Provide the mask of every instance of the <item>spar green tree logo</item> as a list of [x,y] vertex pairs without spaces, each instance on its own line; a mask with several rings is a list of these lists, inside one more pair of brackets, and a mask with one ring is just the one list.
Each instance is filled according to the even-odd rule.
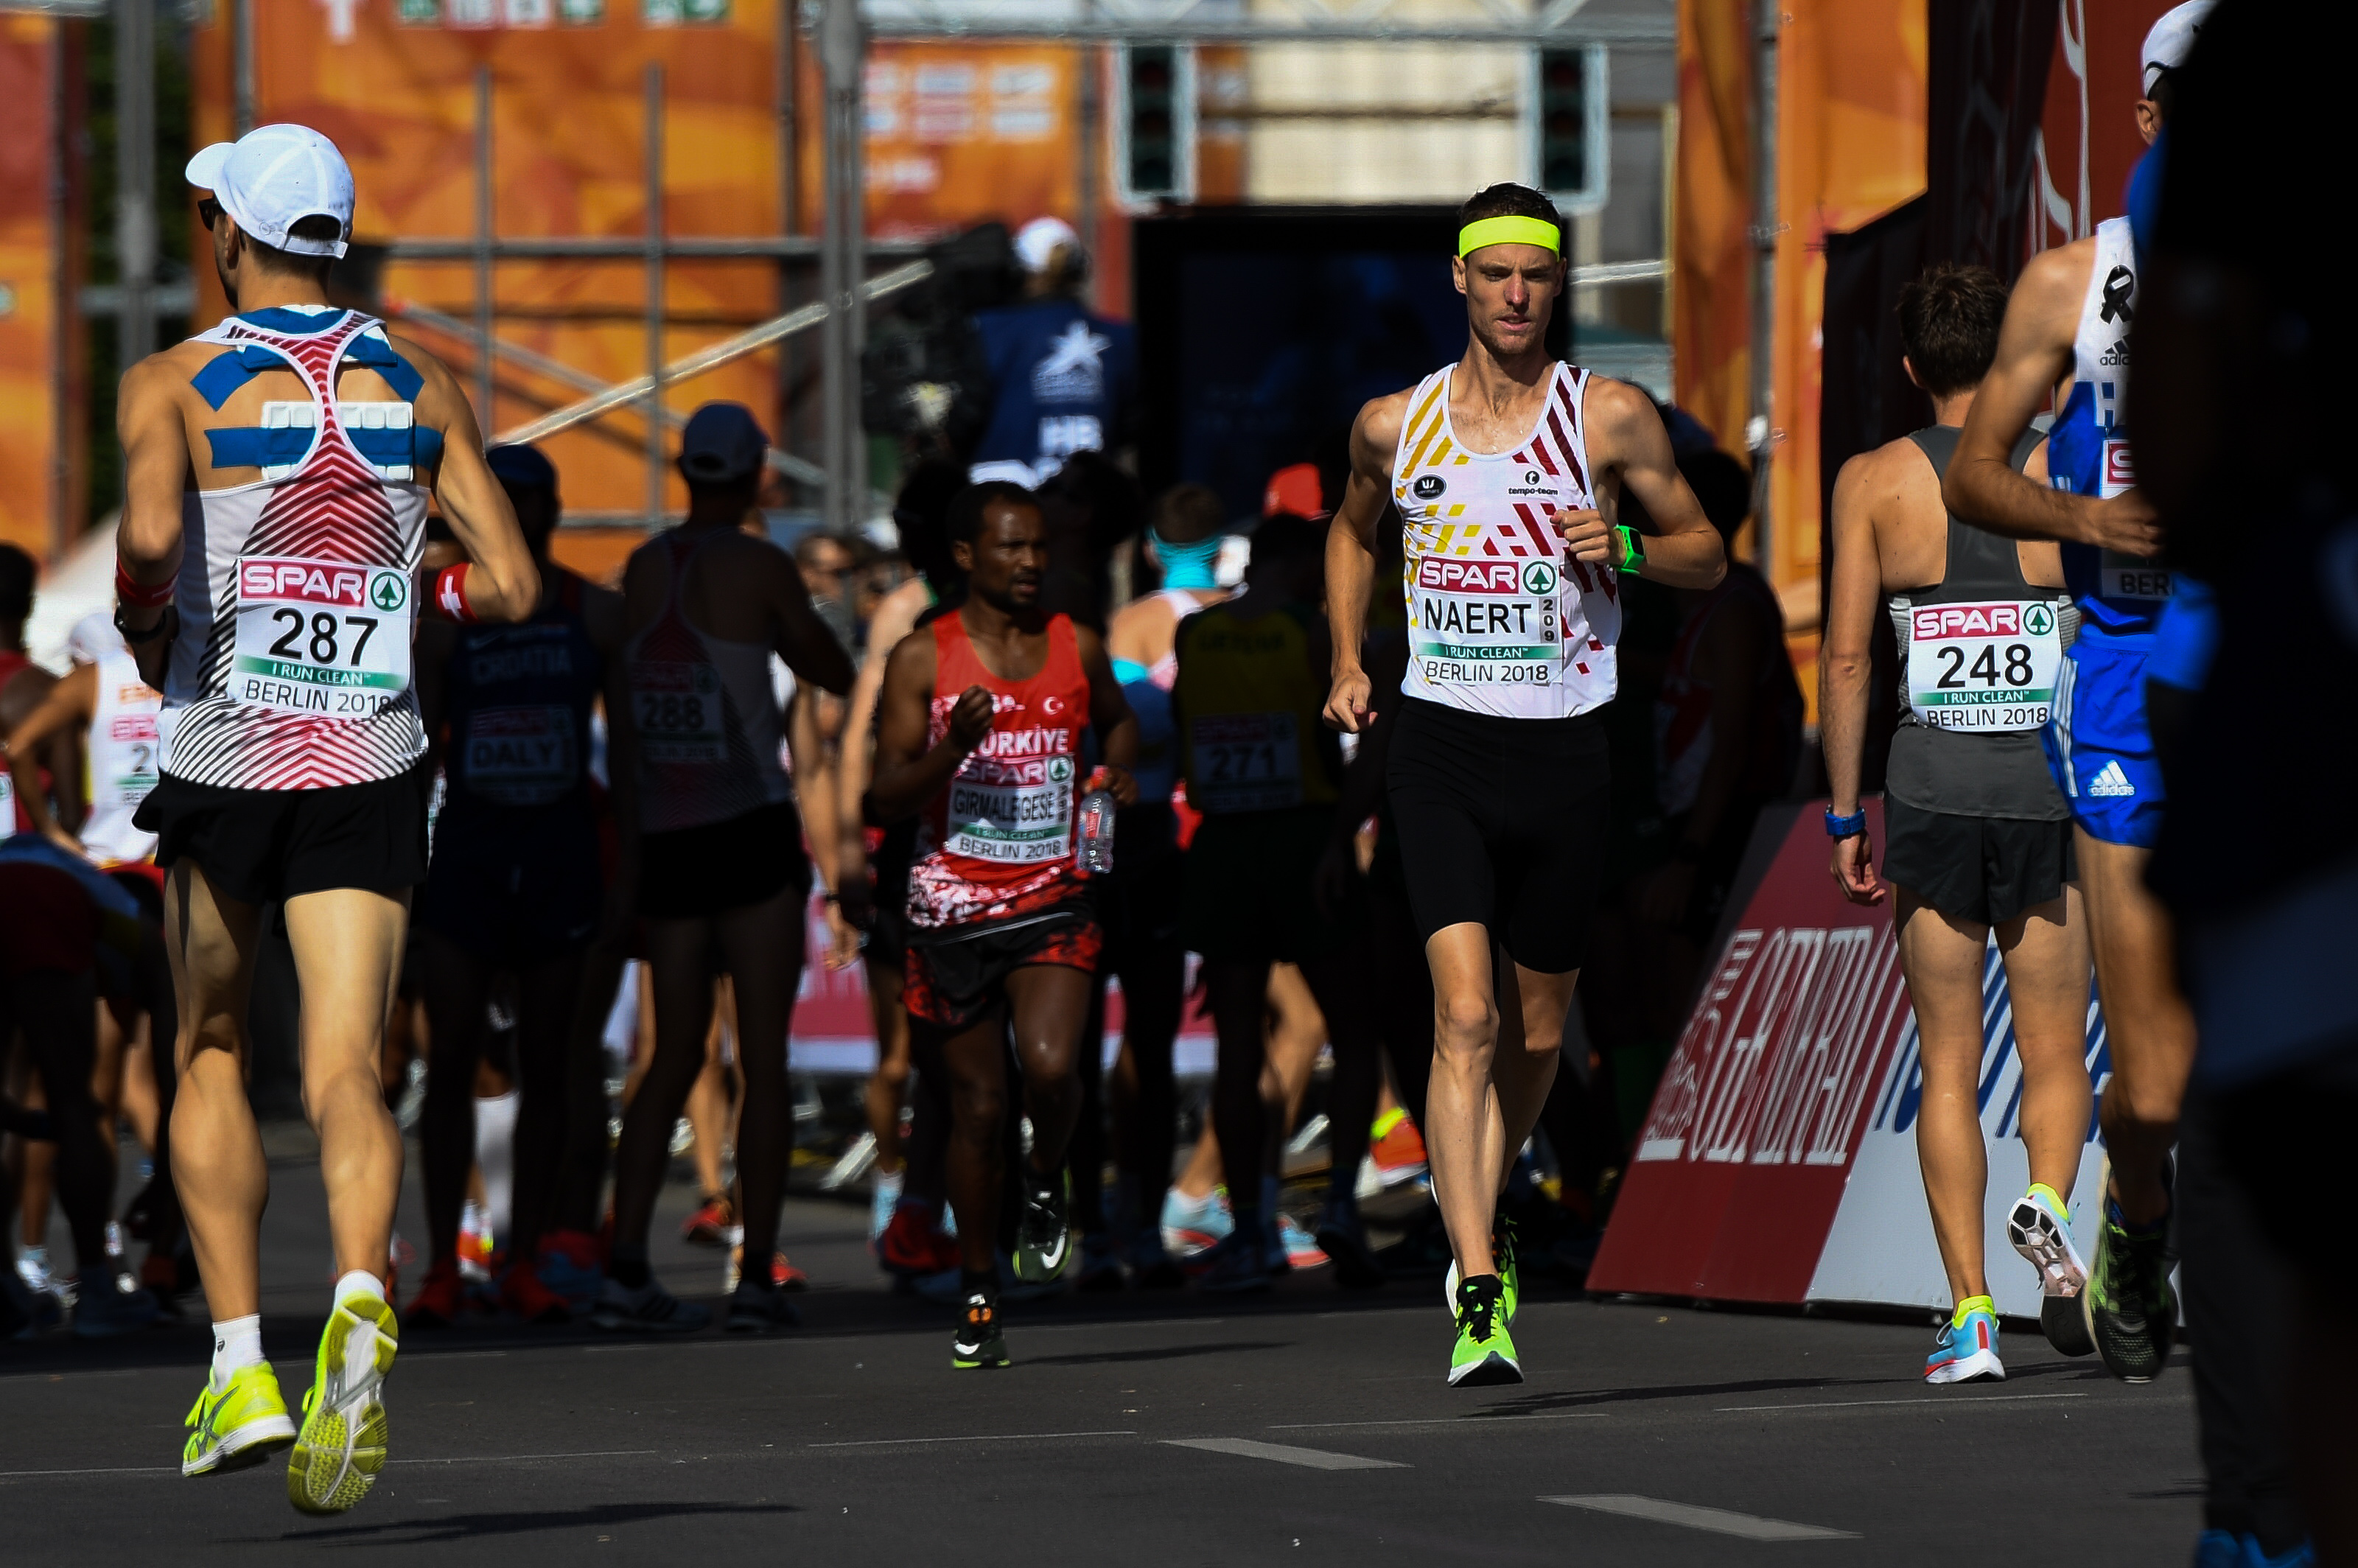
[[2050,607],[2042,603],[2035,603],[2028,607],[2024,616],[2024,626],[2028,634],[2043,636],[2051,633],[2055,626],[2054,612]]

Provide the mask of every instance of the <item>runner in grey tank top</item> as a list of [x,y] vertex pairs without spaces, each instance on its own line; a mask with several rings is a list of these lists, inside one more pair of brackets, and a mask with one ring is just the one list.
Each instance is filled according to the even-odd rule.
[[[1961,522],[1942,504],[1942,481],[1975,392],[1995,355],[2006,292],[1986,269],[1940,265],[1908,286],[1899,307],[1910,376],[1933,397],[1937,424],[1845,463],[1834,490],[1820,714],[1832,798],[1833,874],[1844,897],[1866,905],[1883,902],[1861,791],[1876,616],[1887,612],[1896,636],[1901,716],[1889,750],[1882,816],[1899,957],[1917,1017],[1923,1090],[1916,1131],[1928,1202],[1954,1307],[1924,1365],[1931,1384],[2002,1379],[1997,1308],[1984,1271],[1985,1195],[1993,1162],[2023,1195],[2009,1211],[2008,1238],[2037,1271],[2042,1328],[2058,1350],[2085,1356],[2093,1346],[2082,1320],[2084,1271],[2070,1228],[2093,1098],[2084,1056],[2090,956],[2075,875],[2069,807],[2053,783],[2039,742],[2075,622],[2052,544],[2017,543]],[[2004,963],[2020,1063],[2019,1137],[1989,1141],[1980,1116],[1986,949],[1994,938]],[[2011,463],[2042,477],[2046,451],[2035,433],[2017,442]],[[2020,1275],[1999,1281],[2017,1314],[2032,1300]]]

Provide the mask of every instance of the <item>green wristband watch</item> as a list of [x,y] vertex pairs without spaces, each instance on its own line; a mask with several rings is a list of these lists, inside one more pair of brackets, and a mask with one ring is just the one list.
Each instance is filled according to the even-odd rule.
[[1616,524],[1613,529],[1620,544],[1615,562],[1617,571],[1624,573],[1636,573],[1645,561],[1643,536],[1628,524]]

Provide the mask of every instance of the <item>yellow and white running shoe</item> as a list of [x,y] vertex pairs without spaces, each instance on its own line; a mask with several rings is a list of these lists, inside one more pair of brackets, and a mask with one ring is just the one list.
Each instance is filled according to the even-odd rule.
[[338,1303],[326,1325],[317,1357],[314,1383],[304,1398],[305,1421],[290,1458],[287,1477],[288,1500],[300,1511],[316,1514],[340,1513],[355,1505],[373,1485],[386,1458],[387,1422],[379,1390],[398,1350],[395,1309],[384,1300],[356,1294]]
[[215,1390],[210,1377],[185,1422],[190,1433],[184,1447],[182,1470],[189,1476],[225,1473],[255,1465],[295,1441],[296,1432],[272,1367],[265,1362],[234,1371],[225,1388]]

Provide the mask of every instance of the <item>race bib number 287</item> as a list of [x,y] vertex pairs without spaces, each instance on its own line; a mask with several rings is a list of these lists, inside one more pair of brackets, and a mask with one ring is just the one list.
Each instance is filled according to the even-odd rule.
[[409,575],[395,569],[313,559],[254,557],[237,563],[234,647],[228,696],[241,704],[342,720],[370,718],[398,698],[410,687],[414,599]]

